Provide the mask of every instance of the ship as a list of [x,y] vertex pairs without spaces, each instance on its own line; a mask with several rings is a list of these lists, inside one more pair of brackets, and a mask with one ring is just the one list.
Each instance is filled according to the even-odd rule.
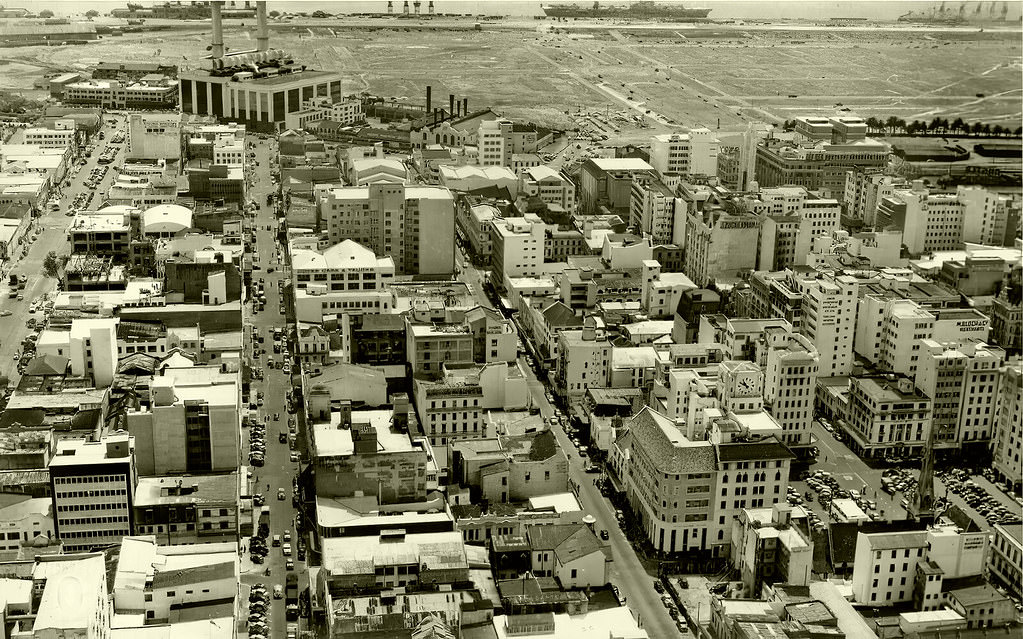
[[[186,2],[177,1],[173,2],[169,1],[146,7],[136,3],[127,3],[127,9],[113,9],[110,13],[111,17],[126,19],[141,19],[206,20],[211,19],[212,13],[209,1],[193,1]],[[224,18],[255,18],[255,9],[250,6],[250,2],[244,2],[244,6],[240,6],[235,2],[229,2],[223,7],[222,12]]]
[[925,24],[961,25],[978,24],[1003,23],[1007,20],[1008,8],[1007,2],[1002,2],[999,10],[999,2],[992,1],[988,4],[984,2],[978,2],[972,10],[967,10],[967,3],[963,2],[956,8],[949,7],[945,1],[938,6],[932,6],[928,11],[912,11],[899,17],[897,21]]
[[572,4],[555,4],[541,6],[546,17],[582,19],[607,18],[620,20],[686,22],[707,19],[711,9],[707,8],[688,8],[681,4],[663,4],[646,0],[624,5],[602,5],[595,1],[591,7]]

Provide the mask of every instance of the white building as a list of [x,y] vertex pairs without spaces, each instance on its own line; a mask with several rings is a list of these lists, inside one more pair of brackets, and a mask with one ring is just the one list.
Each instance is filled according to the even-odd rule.
[[352,240],[345,240],[321,251],[303,248],[292,248],[292,282],[295,290],[318,290],[324,293],[340,293],[383,290],[394,276],[394,260],[389,257],[377,257],[373,251]]
[[76,122],[71,119],[62,119],[54,122],[53,128],[39,127],[26,128],[24,132],[24,144],[36,145],[46,148],[60,148],[75,147],[77,139]]
[[131,113],[128,118],[125,157],[131,159],[171,160],[180,158],[182,142],[181,114],[145,113]]
[[994,468],[1004,481],[1011,482],[1015,489],[1023,479],[1023,461],[1020,454],[1023,449],[1023,366],[1017,363],[1006,367],[1002,372],[991,443]]
[[55,533],[51,498],[47,497],[34,498],[25,496],[25,498],[0,508],[0,556],[8,556],[22,548],[44,547],[54,541]]
[[407,186],[400,184],[372,184],[367,186],[334,188],[319,191],[318,201],[320,213],[332,244],[350,238],[379,255],[390,256],[394,261],[396,272],[401,274],[446,275],[454,272],[454,200],[450,191],[444,188],[429,186]]
[[813,412],[820,357],[818,351],[805,336],[780,328],[772,327],[765,330],[762,343],[758,345],[758,360],[762,361],[765,375],[764,398],[767,409],[782,428],[781,441],[789,446],[805,446],[810,444],[810,429],[813,418]]
[[957,189],[956,197],[963,206],[962,239],[963,243],[972,243],[990,246],[1002,246],[1005,242],[1007,227],[1010,217],[1010,211],[1013,206],[1012,196],[1003,195],[978,186],[969,186],[959,185]]
[[546,204],[559,207],[570,214],[574,213],[576,205],[575,198],[575,185],[566,175],[545,165],[528,167],[522,171],[519,186],[519,192],[528,196],[537,196]]
[[612,345],[605,335],[601,320],[591,317],[584,319],[584,328],[580,330],[564,330],[558,335],[559,341],[555,383],[559,392],[566,398],[573,399],[582,397],[588,388],[606,388],[610,380],[611,367]]
[[506,278],[540,275],[544,257],[544,247],[546,226],[540,218],[534,214],[528,214],[521,218],[496,218],[491,221],[491,251],[492,279],[498,286],[503,286]]
[[850,170],[846,172],[846,177],[844,197],[842,202],[845,215],[855,219],[862,220],[867,226],[873,226],[875,222],[878,204],[882,200],[893,195],[895,185],[898,180],[879,171]]
[[957,195],[930,193],[920,180],[915,180],[911,189],[895,189],[890,197],[883,198],[878,206],[876,224],[885,228],[893,225],[903,230],[903,241],[909,252],[915,255],[937,251],[949,251],[961,248],[964,229],[964,207]]
[[468,192],[488,188],[506,188],[513,199],[517,195],[519,186],[519,179],[508,167],[499,165],[469,166],[460,166],[440,165],[439,172],[441,185],[454,191]]
[[34,566],[31,573],[34,596],[39,597],[34,619],[28,635],[34,639],[48,639],[58,637],[80,637],[84,639],[105,639],[110,636],[111,616],[108,595],[105,558],[102,552],[64,556],[42,557]]
[[509,120],[485,120],[480,123],[477,134],[477,140],[479,151],[479,164],[483,166],[499,166],[510,167],[513,148],[511,141],[513,125]]
[[113,380],[118,360],[117,347],[117,318],[84,319],[76,318],[72,322],[70,331],[49,331],[46,340],[38,348],[38,355],[53,355],[69,358],[72,375],[91,378],[97,387],[108,387]]
[[54,506],[55,532],[67,551],[78,551],[118,542],[123,537],[131,534],[133,525],[133,499],[137,478],[135,462],[135,439],[120,431],[95,442],[80,440],[59,440],[54,457],[49,462],[50,483]]
[[720,143],[716,136],[708,128],[690,129],[687,133],[678,133],[658,135],[651,138],[650,164],[663,175],[669,174],[717,176],[717,159],[720,148]]
[[685,203],[675,197],[674,192],[660,180],[650,177],[637,177],[633,182],[630,203],[630,225],[657,244],[681,244],[684,240],[683,228],[685,223]]
[[1023,524],[995,524],[994,529],[994,539],[988,565],[992,576],[1009,588],[1018,597],[1023,596]]
[[1002,349],[981,343],[941,343],[931,339],[923,339],[921,345],[920,359],[915,381],[917,387],[934,400],[932,412],[936,446],[961,448],[979,444],[986,450],[991,439],[997,417],[996,402],[1000,386],[1000,370],[1006,355]]
[[857,323],[858,282],[855,277],[843,275],[835,278],[806,281],[803,291],[801,331],[815,347],[819,355],[819,376],[824,377],[847,375],[852,371],[855,334]]

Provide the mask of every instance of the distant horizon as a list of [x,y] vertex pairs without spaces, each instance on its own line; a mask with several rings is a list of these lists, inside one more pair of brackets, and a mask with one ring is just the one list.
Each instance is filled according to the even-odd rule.
[[[675,0],[658,0],[658,4],[672,4],[711,9],[710,19],[729,19],[818,20],[832,18],[867,18],[892,22],[910,11],[925,12],[945,4],[950,13],[956,14],[961,4],[966,6],[965,12],[969,17],[980,4],[984,15],[989,12],[991,1],[942,2],[938,0],[697,0],[682,2]],[[433,0],[438,13],[467,13],[489,15],[529,16],[542,15],[541,4],[574,4],[584,7],[592,5],[591,0]],[[369,13],[386,11],[387,0],[345,0],[338,2],[295,0],[269,0],[268,7],[272,10],[292,12],[310,12],[322,10],[332,13]],[[49,9],[59,16],[81,15],[91,8],[107,15],[112,9],[126,7],[127,0],[101,0],[78,2],[43,0],[27,0],[9,3],[10,8],[23,7],[34,12]],[[1023,14],[1023,2],[1007,2],[1009,21],[1017,21]],[[135,0],[138,5],[149,6],[163,4],[160,0]],[[605,5],[631,4],[637,0],[612,0],[601,3]],[[404,0],[394,0],[395,11],[400,12]],[[1001,11],[1002,1],[995,1],[996,13]],[[424,12],[428,0],[422,0]],[[245,0],[237,0],[237,5],[243,5]]]

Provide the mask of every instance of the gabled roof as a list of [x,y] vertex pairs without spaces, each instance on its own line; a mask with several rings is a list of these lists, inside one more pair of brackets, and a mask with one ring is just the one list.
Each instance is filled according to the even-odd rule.
[[69,359],[65,357],[50,354],[46,354],[32,359],[25,370],[25,375],[36,376],[64,375],[67,370]]
[[588,556],[596,552],[602,552],[603,546],[591,530],[584,525],[578,525],[575,531],[554,548],[554,552],[559,562],[564,565],[577,559]]
[[560,301],[556,301],[541,312],[549,325],[553,327],[578,327],[583,325],[583,319],[574,313],[571,308]]

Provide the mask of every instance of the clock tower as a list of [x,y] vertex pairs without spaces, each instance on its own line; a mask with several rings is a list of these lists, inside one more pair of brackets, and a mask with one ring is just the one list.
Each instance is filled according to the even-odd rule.
[[719,379],[719,392],[723,410],[739,414],[763,411],[763,398],[764,376],[761,370],[756,364],[746,361],[727,361],[720,364]]

